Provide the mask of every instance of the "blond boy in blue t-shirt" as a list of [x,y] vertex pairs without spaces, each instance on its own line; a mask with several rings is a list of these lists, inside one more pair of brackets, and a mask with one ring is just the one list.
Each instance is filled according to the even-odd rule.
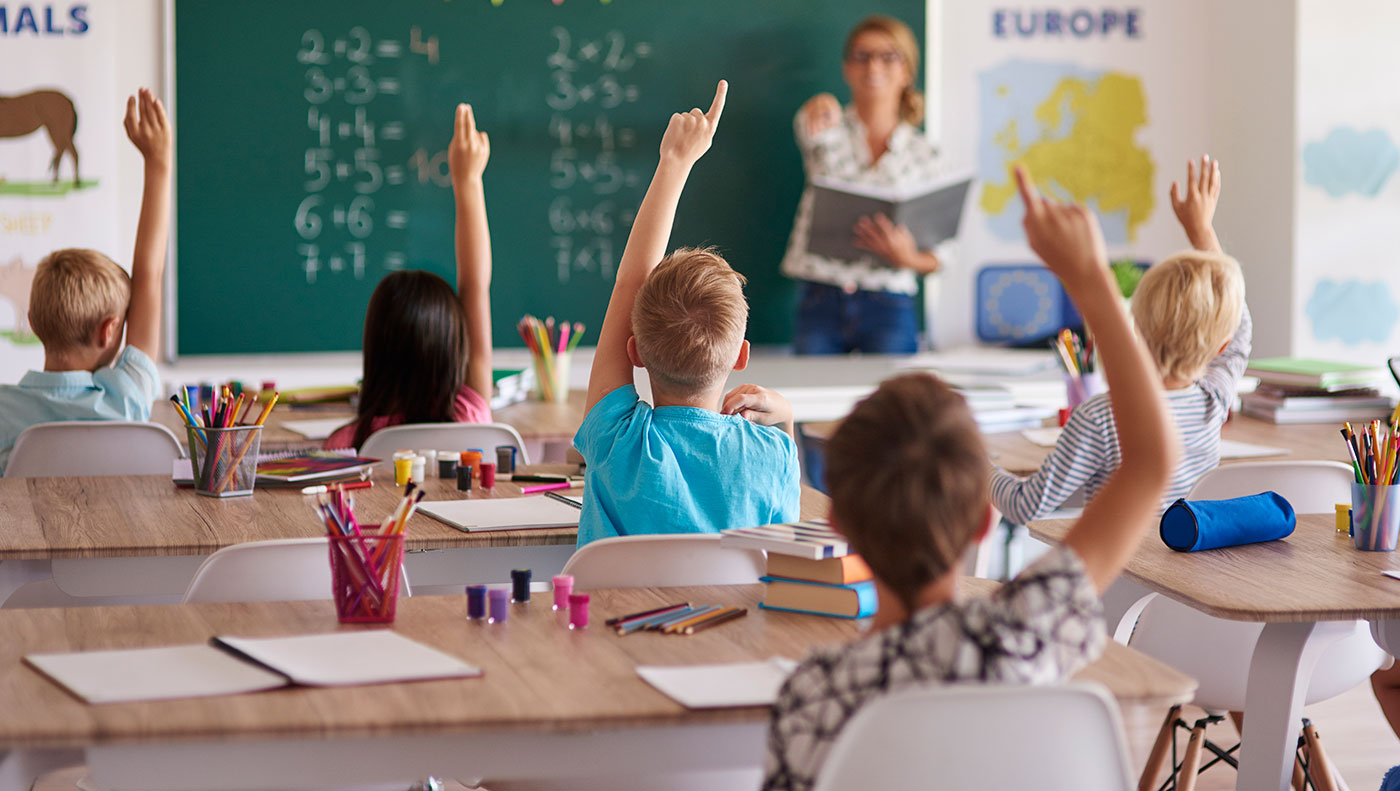
[[146,88],[129,98],[124,123],[126,134],[144,158],[144,188],[130,276],[105,254],[89,249],[59,249],[43,259],[36,269],[28,309],[29,323],[45,348],[44,370],[27,372],[17,385],[0,385],[0,471],[6,467],[18,435],[34,424],[67,420],[149,420],[152,403],[160,394],[160,377],[153,361],[158,353],[162,291],[171,204],[172,130],[161,102]]
[[[724,393],[728,371],[744,369],[748,361],[747,308],[742,292],[743,278],[713,249],[681,249],[665,255],[675,210],[691,168],[709,148],[723,109],[728,84],[720,82],[710,109],[673,115],[662,139],[658,168],[636,217],[619,268],[590,375],[586,416],[573,442],[587,463],[587,482],[579,530],[578,546],[602,538],[643,533],[691,533],[794,520],[799,516],[800,483],[796,449],[790,433],[791,407],[783,397],[766,389],[748,384]],[[655,407],[640,400],[633,383],[633,366],[648,369]]]

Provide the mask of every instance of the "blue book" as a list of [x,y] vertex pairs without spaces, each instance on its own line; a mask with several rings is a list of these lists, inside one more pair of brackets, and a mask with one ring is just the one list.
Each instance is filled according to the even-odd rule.
[[837,585],[769,576],[764,576],[759,579],[766,584],[765,599],[759,606],[768,609],[849,618],[864,618],[873,615],[878,607],[878,598],[873,581],[865,581],[844,585]]

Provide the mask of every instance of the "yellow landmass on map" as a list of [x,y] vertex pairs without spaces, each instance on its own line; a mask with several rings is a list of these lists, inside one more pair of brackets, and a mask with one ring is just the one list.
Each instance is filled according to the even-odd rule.
[[[1147,150],[1134,143],[1134,131],[1146,122],[1146,101],[1139,78],[1112,72],[1092,81],[1070,76],[1060,81],[1049,97],[1036,108],[1035,117],[1041,126],[1041,135],[1022,151],[1014,119],[992,138],[1006,153],[1007,181],[985,184],[979,205],[989,214],[1000,214],[1017,193],[1011,168],[1024,162],[1042,192],[1079,203],[1094,201],[1100,213],[1127,212],[1127,232],[1130,241],[1135,238],[1137,227],[1149,217],[1154,206],[1152,191],[1154,167]],[[1069,131],[1062,136],[1050,137],[1062,126],[1067,113],[1071,121]]]

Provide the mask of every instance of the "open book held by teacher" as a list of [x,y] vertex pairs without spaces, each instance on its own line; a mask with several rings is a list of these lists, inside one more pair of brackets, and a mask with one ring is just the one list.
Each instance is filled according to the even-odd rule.
[[844,260],[878,257],[873,253],[856,247],[853,242],[855,224],[860,218],[883,214],[897,225],[904,225],[911,231],[919,250],[928,250],[957,235],[968,191],[973,181],[969,176],[962,175],[928,182],[908,188],[894,189],[877,187],[826,178],[812,178],[814,197],[808,247],[809,253]]

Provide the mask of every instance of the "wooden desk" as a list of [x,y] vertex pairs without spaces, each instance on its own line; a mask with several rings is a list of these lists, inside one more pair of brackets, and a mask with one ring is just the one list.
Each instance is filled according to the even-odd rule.
[[[0,657],[0,746],[40,767],[43,755],[79,749],[95,781],[107,787],[204,789],[237,777],[240,788],[333,787],[397,782],[427,775],[497,779],[591,777],[612,772],[634,777],[668,771],[757,768],[766,745],[767,707],[688,711],[639,679],[635,666],[741,661],[773,656],[802,657],[813,645],[847,641],[859,633],[852,621],[760,610],[762,585],[593,591],[590,629],[580,632],[564,629],[545,595],[513,607],[507,624],[464,621],[462,596],[401,600],[394,630],[484,668],[485,678],[345,688],[289,688],[263,693],[191,700],[93,706],[83,704],[20,661],[25,653],[204,642],[217,633],[257,636],[334,631],[338,628],[329,602],[0,611]],[[1166,705],[1190,698],[1194,681],[1132,650],[1111,643],[1102,659],[1079,677],[1104,683],[1124,704]],[[622,637],[598,626],[605,618],[678,600],[750,606],[749,616],[693,637],[642,634]]]
[[[1329,460],[1348,461],[1345,448],[1338,431],[1340,423],[1279,425],[1237,413],[1222,429],[1222,439],[1290,450],[1290,454],[1254,459],[1222,459],[1221,465],[1258,460]],[[1052,448],[1036,445],[1017,432],[1003,432],[984,436],[988,450],[993,456],[993,463],[1016,475],[1029,475],[1038,470]]]
[[[1250,669],[1246,698],[1251,726],[1245,729],[1239,788],[1279,791],[1288,785],[1304,691],[1295,680],[1309,678],[1318,656],[1340,621],[1370,620],[1381,646],[1393,654],[1400,652],[1400,581],[1383,576],[1382,570],[1400,569],[1400,556],[1393,552],[1364,552],[1356,550],[1347,536],[1336,534],[1334,514],[1300,514],[1295,532],[1284,540],[1202,552],[1178,553],[1167,548],[1155,534],[1148,534],[1129,562],[1124,577],[1218,618],[1265,623]],[[1056,544],[1067,534],[1073,520],[1046,520],[1030,524],[1031,535]]]
[[[74,597],[139,596],[145,604],[178,600],[203,558],[220,548],[249,541],[320,536],[324,533],[299,489],[257,489],[252,496],[220,499],[197,496],[192,489],[176,489],[167,476],[113,476],[80,478],[0,478],[0,603],[21,586],[50,579],[62,592]],[[406,535],[406,564],[415,588],[425,590],[472,581],[508,581],[509,568],[531,567],[539,580],[560,570],[576,545],[576,528],[464,533],[424,515],[414,517]],[[402,495],[385,463],[374,472],[375,487],[354,492],[360,517],[379,519],[391,511]],[[502,481],[491,492],[477,488],[469,496],[457,491],[454,482],[431,477],[425,481],[428,500],[519,496],[519,485]],[[825,516],[828,499],[815,490],[803,488],[802,518]],[[531,465],[529,471],[573,472],[573,465]],[[51,602],[77,604],[55,596]]]

